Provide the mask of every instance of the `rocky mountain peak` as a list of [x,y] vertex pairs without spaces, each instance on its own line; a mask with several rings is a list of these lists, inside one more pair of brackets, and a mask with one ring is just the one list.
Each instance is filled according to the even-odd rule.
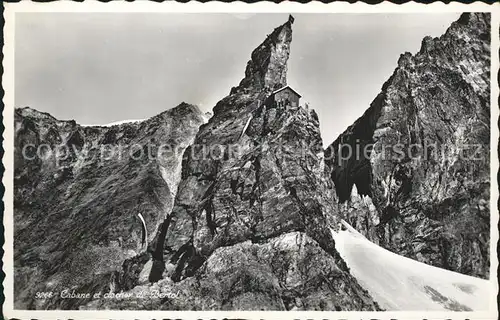
[[185,102],[181,102],[180,104],[173,108],[167,110],[161,113],[156,116],[151,118],[152,120],[153,118],[166,116],[164,117],[176,117],[178,118],[190,116],[202,117],[204,116],[202,112],[197,105],[190,104]]
[[197,105],[190,104],[183,101],[180,104],[173,108],[168,110],[187,110],[190,112],[197,113],[201,113],[201,111]]
[[[489,15],[465,14],[440,38],[425,37],[420,52],[401,54],[396,69],[366,112],[335,141],[329,153],[346,144],[353,150],[363,150],[366,145],[373,145],[371,152],[345,157],[324,153],[317,114],[313,110],[270,93],[285,86],[294,17],[275,29],[252,53],[242,81],[214,106],[214,114],[203,114],[197,106],[184,102],[148,120],[98,126],[83,126],[28,108],[16,109],[14,192],[15,244],[15,283],[16,307],[20,309],[289,310],[380,310],[373,294],[345,256],[367,241],[349,239],[338,230],[355,228],[380,246],[414,259],[459,272],[486,277],[488,272],[489,171],[489,155],[475,162],[459,158],[462,144],[484,145],[489,151],[489,102],[488,97]],[[426,146],[426,140],[447,147],[442,160],[424,159],[409,156],[397,160],[397,149],[382,156],[382,149],[393,144]],[[53,162],[23,155],[26,146],[67,145],[72,153]],[[35,299],[35,292],[60,291],[66,288],[90,295],[81,299],[65,299],[58,295],[48,299]],[[93,295],[99,292],[127,294],[131,299],[100,299]],[[355,266],[373,267],[366,252]],[[157,294],[176,293],[165,299],[149,299]],[[110,151],[120,153],[119,159],[111,157]]]
[[[129,268],[145,258],[146,243],[151,240],[166,212],[171,210],[180,178],[181,165],[183,152],[192,141],[199,127],[206,119],[196,106],[183,103],[145,121],[95,126],[82,126],[71,120],[59,120],[48,114],[28,107],[15,110],[14,192],[15,244],[16,306],[23,308],[43,308],[47,307],[74,308],[86,300],[36,300],[34,291],[61,290],[65,287],[78,288],[90,287],[94,290],[107,290],[119,277],[121,287],[130,285],[129,279],[133,273]],[[38,238],[37,245],[32,244],[34,238]]]
[[277,28],[270,34],[266,38],[251,54],[251,59],[247,64],[244,78],[237,87],[232,88],[231,93],[255,91],[259,91],[263,89],[267,89],[271,91],[281,88],[287,84],[286,76],[287,70],[287,63],[290,52],[290,44],[292,40],[292,26],[294,18],[290,15],[288,21]]
[[463,25],[476,30],[480,30],[483,29],[490,24],[490,15],[489,13],[479,12],[467,12],[462,14],[458,20],[454,22],[451,26],[452,29],[458,25]]
[[[343,211],[348,221],[372,241],[392,251],[428,264],[475,276],[487,277],[489,262],[489,204],[490,70],[490,13],[463,13],[440,38],[424,37],[420,51],[415,54],[405,53],[400,56],[396,69],[365,113],[328,148],[335,155],[328,157],[336,189],[342,202],[348,201],[354,184],[361,195],[370,197],[377,210],[366,206],[360,211],[360,201],[348,204],[349,209]],[[340,150],[355,150],[368,148],[369,153],[344,158]]]

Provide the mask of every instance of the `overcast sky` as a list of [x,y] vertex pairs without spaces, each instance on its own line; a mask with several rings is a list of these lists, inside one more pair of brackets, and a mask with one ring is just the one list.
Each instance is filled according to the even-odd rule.
[[[231,87],[237,85],[242,78],[252,50],[276,27],[287,20],[288,14],[202,14],[130,13],[17,13],[16,17],[15,78],[15,107],[27,106],[50,113],[60,119],[74,119],[81,124],[101,124],[129,119],[145,119],[175,106],[183,101],[197,105],[204,111],[211,111],[216,102],[228,94]],[[319,114],[324,144],[329,144],[366,110],[396,66],[399,55],[406,51],[414,53],[419,50],[422,38],[427,35],[440,36],[452,22],[458,18],[458,13],[421,14],[295,14],[291,55],[288,65],[288,81]]]

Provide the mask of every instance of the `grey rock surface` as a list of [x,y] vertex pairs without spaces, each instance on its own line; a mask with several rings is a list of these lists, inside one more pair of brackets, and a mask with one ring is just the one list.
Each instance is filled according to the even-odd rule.
[[[213,117],[201,127],[193,144],[186,151],[182,171],[182,177],[172,212],[164,222],[158,234],[150,280],[162,288],[167,264],[176,266],[169,278],[177,285],[182,283],[187,298],[183,304],[166,302],[159,308],[203,309],[220,308],[251,310],[323,309],[328,310],[375,310],[377,306],[368,294],[349,273],[348,269],[336,250],[330,230],[338,225],[334,190],[324,163],[318,118],[314,112],[301,108],[285,108],[268,101],[272,91],[286,85],[286,67],[292,38],[291,21],[273,31],[253,53],[242,82],[215,106]],[[285,250],[282,238],[290,234],[290,247]],[[293,266],[297,262],[302,265],[298,270]]]
[[[374,242],[394,252],[429,264],[469,275],[487,278],[489,270],[490,129],[490,15],[485,13],[464,13],[440,38],[425,37],[419,52],[414,55],[407,53],[401,55],[396,69],[366,112],[327,149],[327,162],[331,168],[331,175],[341,202],[345,203],[342,208],[348,222]],[[351,198],[352,186],[356,186],[358,196]],[[348,157],[348,145],[354,156]],[[361,150],[356,157],[356,146]],[[369,145],[367,154],[362,151]]]

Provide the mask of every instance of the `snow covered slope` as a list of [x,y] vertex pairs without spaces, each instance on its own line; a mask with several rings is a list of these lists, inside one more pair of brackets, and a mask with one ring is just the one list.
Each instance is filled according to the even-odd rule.
[[147,119],[132,119],[128,120],[122,120],[110,123],[104,124],[81,124],[82,127],[109,127],[123,124],[134,123],[139,123],[144,121]]
[[388,311],[409,310],[415,310],[444,311],[448,310],[461,311],[482,311],[488,309],[489,298],[492,292],[488,281],[424,264],[414,260],[400,256],[382,248],[371,242],[344,221],[341,221],[347,230],[332,233],[336,244],[336,248],[346,262],[352,273],[363,287],[368,290],[381,307]]

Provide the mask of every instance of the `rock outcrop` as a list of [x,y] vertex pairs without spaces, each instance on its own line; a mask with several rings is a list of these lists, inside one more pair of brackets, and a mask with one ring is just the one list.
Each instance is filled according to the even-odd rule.
[[[429,264],[485,278],[488,274],[489,212],[489,16],[485,14],[465,14],[439,39],[425,38],[418,55],[402,54],[398,67],[365,114],[343,133],[325,153],[316,112],[311,109],[272,100],[274,91],[287,85],[287,63],[291,47],[293,17],[273,31],[252,53],[243,78],[215,107],[209,121],[196,107],[184,103],[151,119],[112,126],[82,126],[72,121],[62,121],[29,108],[15,110],[14,224],[15,307],[21,309],[249,310],[380,310],[379,305],[353,276],[336,247],[333,235],[340,235],[339,227],[343,218],[371,240],[395,252]],[[41,298],[36,292],[54,292]],[[404,153],[416,149],[419,153],[412,156]],[[361,151],[367,146],[373,146],[366,154]]]
[[[65,290],[88,293],[127,290],[135,286],[144,265],[148,260],[147,245],[153,238],[160,224],[172,207],[181,173],[182,152],[192,141],[200,125],[206,120],[197,107],[184,103],[145,121],[112,126],[82,126],[73,121],[60,121],[47,114],[29,108],[15,109],[14,222],[15,306],[20,309],[75,308],[90,299],[62,299],[59,293]],[[44,300],[36,296],[36,292],[55,292]]]
[[470,275],[486,278],[489,272],[490,164],[490,15],[483,13],[465,13],[439,38],[424,37],[420,51],[415,55],[408,53],[401,55],[396,69],[364,115],[345,131],[327,150],[326,157],[339,198],[342,203],[341,210],[349,223],[371,240],[394,252],[428,264]]
[[152,283],[137,287],[129,292],[157,296],[161,293],[168,295],[166,299],[94,301],[84,308],[102,308],[222,310],[375,310],[379,307],[350,274],[348,269],[336,250],[330,229],[338,226],[335,192],[324,163],[318,118],[314,111],[276,105],[269,98],[273,90],[286,85],[286,68],[292,36],[292,18],[272,32],[262,44],[253,52],[243,81],[215,106],[213,117],[201,127],[192,145],[186,150],[182,170],[182,177],[173,209],[161,226],[155,241],[154,262],[149,278]]

